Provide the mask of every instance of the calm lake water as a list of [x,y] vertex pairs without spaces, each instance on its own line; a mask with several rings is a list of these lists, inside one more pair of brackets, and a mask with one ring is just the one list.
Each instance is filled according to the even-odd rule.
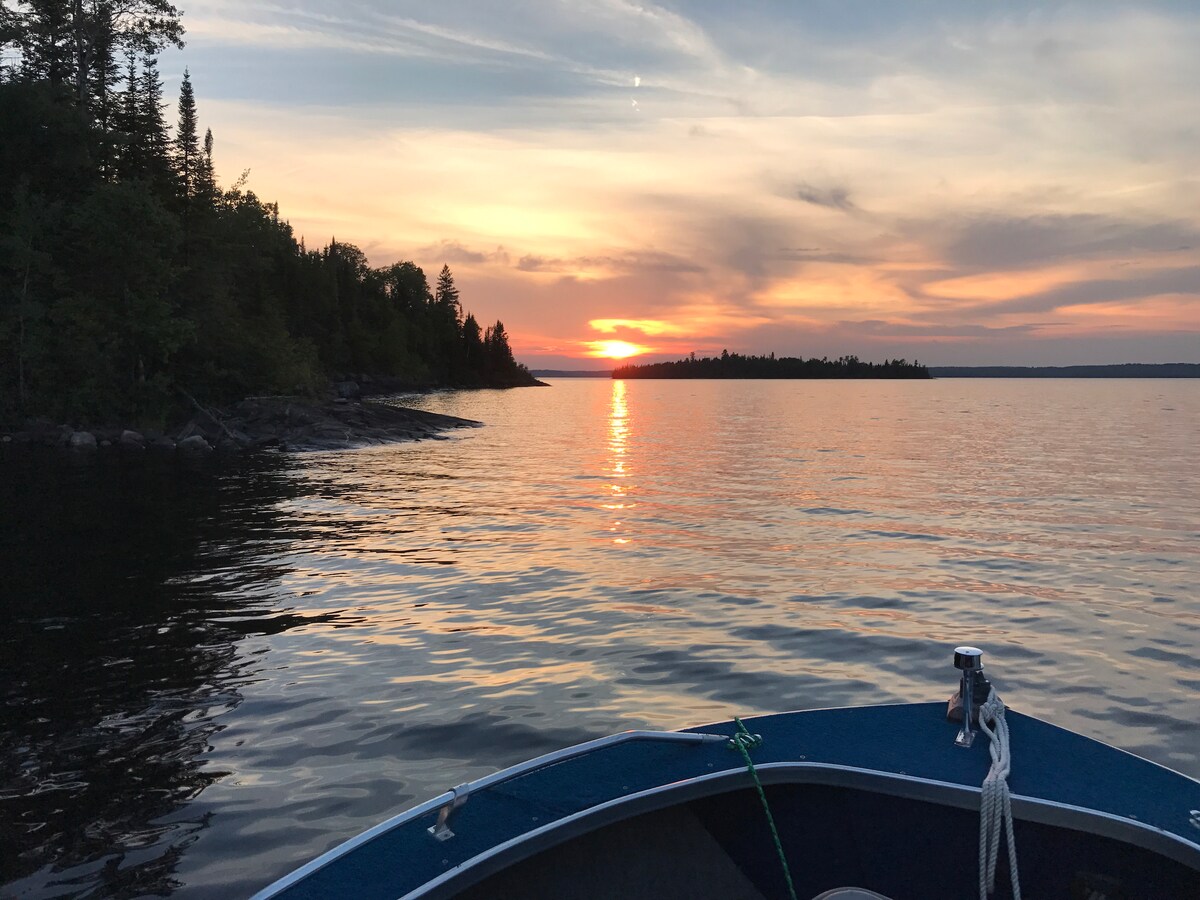
[[925,382],[628,382],[558,379],[551,388],[420,397],[414,404],[488,423],[444,441],[192,467],[104,458],[67,465],[7,455],[0,471],[0,896],[243,897],[333,844],[444,788],[551,749],[630,727],[669,728],[788,708],[944,699],[953,690],[952,645],[978,643],[1008,704],[1200,777],[1200,464],[1200,381],[948,380]]

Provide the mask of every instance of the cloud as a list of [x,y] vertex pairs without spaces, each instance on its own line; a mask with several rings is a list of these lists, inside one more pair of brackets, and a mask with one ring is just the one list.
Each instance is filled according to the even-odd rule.
[[[1131,256],[1147,253],[1189,251],[1200,242],[1200,231],[1194,223],[1176,220],[1144,222],[1110,215],[1089,213],[1013,215],[990,214],[974,218],[959,217],[951,223],[939,222],[938,230],[954,232],[944,248],[946,261],[953,265],[973,269],[998,269],[1021,268],[1057,260],[1112,254]],[[927,230],[930,223],[923,223],[918,230]]]
[[691,332],[687,326],[658,320],[644,319],[593,319],[588,322],[589,327],[602,333],[609,334],[614,334],[620,331],[637,331],[648,336],[686,336]]
[[1007,338],[1032,334],[1064,323],[1044,322],[1005,326],[992,326],[973,324],[927,323],[915,324],[878,320],[842,320],[835,324],[839,329],[873,337],[936,338],[946,337],[961,338]]
[[970,312],[977,314],[1048,312],[1063,308],[1114,303],[1168,295],[1185,295],[1191,297],[1200,307],[1200,265],[1182,268],[1161,270],[1120,279],[1081,280],[1048,290],[1012,299],[971,307]]
[[812,185],[806,182],[802,182],[794,188],[794,196],[798,199],[809,204],[850,213],[859,211],[857,207],[850,198],[850,191],[843,186],[837,185],[823,188]]
[[445,239],[420,248],[418,254],[423,258],[432,258],[442,263],[459,263],[476,265],[490,263],[509,265],[510,256],[503,246],[497,246],[493,251],[477,251],[469,249],[459,242]]
[[620,255],[584,256],[572,258],[548,258],[528,253],[518,260],[515,268],[525,272],[546,272],[572,275],[601,272],[610,275],[661,272],[696,273],[704,271],[702,266],[671,254],[653,251],[630,251]]

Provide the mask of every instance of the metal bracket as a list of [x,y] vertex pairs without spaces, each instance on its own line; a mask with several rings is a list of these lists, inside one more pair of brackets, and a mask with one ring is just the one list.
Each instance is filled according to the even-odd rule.
[[434,825],[426,829],[429,834],[441,842],[453,837],[454,833],[447,824],[453,811],[464,804],[471,793],[483,790],[543,768],[558,764],[614,745],[632,741],[651,741],[692,745],[729,742],[730,735],[694,732],[627,731],[597,739],[547,754],[465,784],[461,784],[430,802],[435,802],[446,796],[445,802],[438,806],[438,818]]
[[439,841],[447,841],[455,835],[448,825],[448,821],[452,812],[466,803],[470,794],[470,786],[466,783],[450,789],[453,797],[450,801],[439,809],[437,821],[434,825],[428,828],[427,832]]
[[1200,809],[1194,809],[1189,811],[1189,823],[1200,830]]

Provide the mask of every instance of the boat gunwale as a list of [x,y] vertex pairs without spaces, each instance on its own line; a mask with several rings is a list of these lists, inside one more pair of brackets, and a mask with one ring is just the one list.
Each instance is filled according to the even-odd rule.
[[697,744],[727,741],[730,735],[700,732],[693,730],[673,731],[629,730],[608,735],[556,750],[513,765],[457,786],[400,813],[338,844],[252,895],[251,900],[266,900],[277,895],[359,847],[413,820],[466,800],[472,794],[528,774],[532,772],[617,745],[639,740]]
[[[456,805],[468,796],[540,770],[632,741],[703,744],[729,740],[732,735],[714,731],[735,725],[731,720],[670,731],[633,730],[615,733],[556,750],[456,786],[345,840],[255,893],[250,900],[270,900],[360,847],[419,818]],[[454,885],[457,891],[493,873],[510,852],[533,841],[533,848],[516,859],[507,859],[506,865],[602,826],[668,806],[650,800],[672,792],[687,796],[683,802],[723,792],[708,786],[723,779],[746,778],[746,767],[739,766],[694,776],[611,798],[574,812],[496,844],[401,896],[405,900],[435,896],[437,889],[472,873],[467,883]],[[980,786],[904,774],[882,769],[833,763],[784,760],[757,764],[765,784],[819,784],[871,790],[888,795],[966,809],[978,809]],[[1012,799],[1014,816],[1020,820],[1066,828],[1118,840],[1167,857],[1200,872],[1200,843],[1175,832],[1139,820],[1096,809],[1014,792]],[[937,702],[903,702],[766,713],[744,719],[748,723],[825,712],[851,712],[888,707],[939,707]],[[1193,783],[1200,782],[1161,764],[1030,715],[1012,712],[1074,738],[1086,741]],[[786,777],[798,773],[814,776],[799,780]],[[614,812],[638,807],[617,816]]]
[[[495,845],[401,896],[400,900],[428,900],[450,896],[519,861],[607,825],[686,802],[726,793],[721,783],[739,781],[731,789],[747,788],[745,767],[739,766],[661,785],[611,799],[547,823]],[[981,788],[915,776],[823,762],[774,762],[755,766],[763,785],[794,784],[842,787],[976,811]],[[1200,872],[1200,845],[1160,827],[1093,809],[1035,797],[1012,794],[1013,818],[1121,841],[1167,858]],[[451,894],[438,893],[446,886],[454,887]],[[515,858],[508,858],[519,848],[526,851]],[[793,777],[798,773],[811,776],[803,779]]]

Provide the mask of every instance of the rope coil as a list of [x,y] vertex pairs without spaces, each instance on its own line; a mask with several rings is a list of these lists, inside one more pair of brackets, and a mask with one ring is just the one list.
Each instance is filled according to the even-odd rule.
[[994,688],[979,711],[979,727],[989,738],[990,769],[981,787],[979,862],[979,878],[980,900],[986,900],[994,892],[1001,837],[1002,822],[1007,845],[1010,877],[1013,900],[1021,900],[1010,795],[1007,778],[1012,768],[1008,725],[1005,718],[1005,705]]

